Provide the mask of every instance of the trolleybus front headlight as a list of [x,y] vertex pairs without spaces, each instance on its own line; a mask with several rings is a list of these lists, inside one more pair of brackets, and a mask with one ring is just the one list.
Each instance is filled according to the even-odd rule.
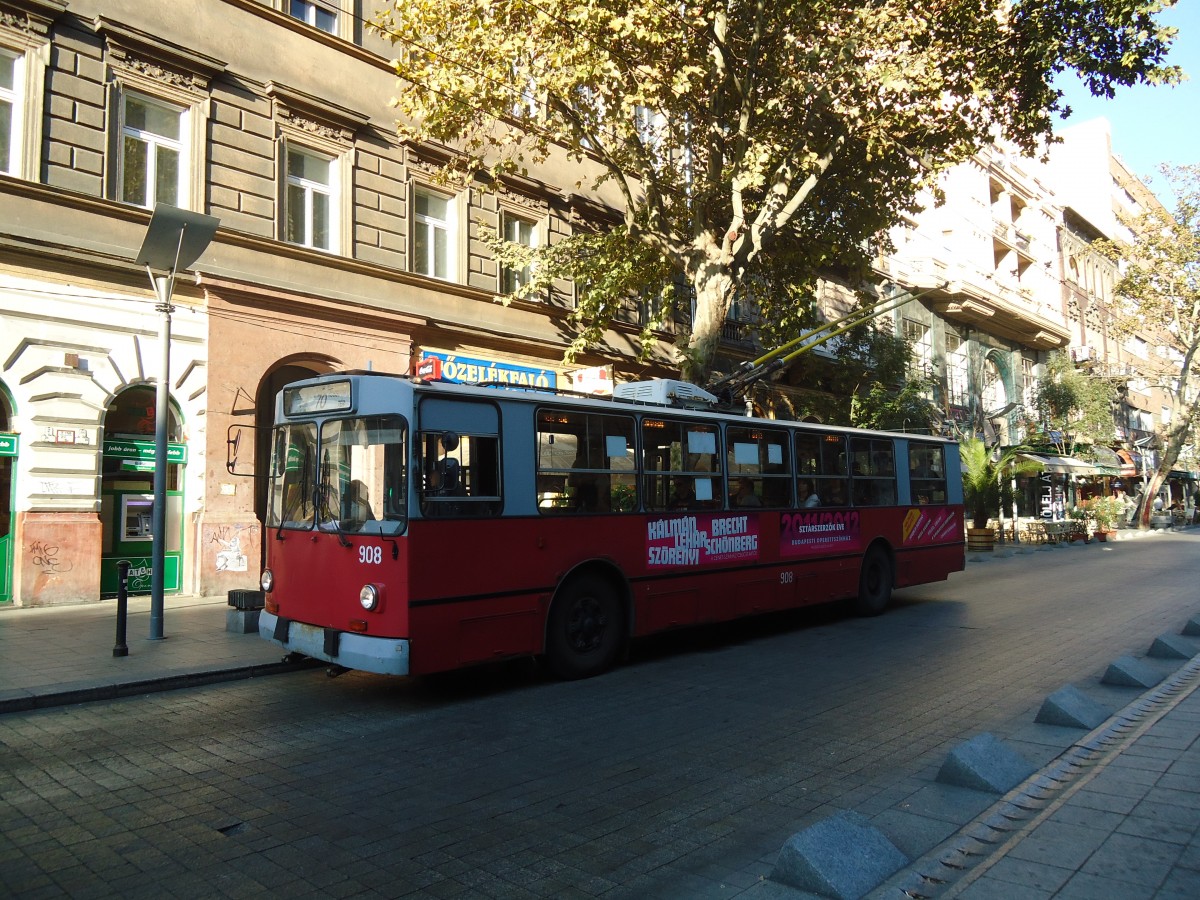
[[366,584],[360,589],[359,599],[360,605],[366,610],[371,611],[376,609],[379,603],[379,592],[375,585],[371,584]]
[[271,592],[273,588],[273,575],[270,569],[264,569],[260,577],[260,586],[263,591],[267,593]]

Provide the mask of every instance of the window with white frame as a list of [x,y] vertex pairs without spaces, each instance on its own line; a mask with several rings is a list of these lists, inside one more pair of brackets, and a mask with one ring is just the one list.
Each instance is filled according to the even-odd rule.
[[1034,409],[1036,405],[1034,401],[1036,389],[1036,384],[1035,365],[1033,360],[1027,357],[1021,357],[1022,371],[1022,401],[1026,408],[1030,410]]
[[333,159],[305,148],[289,144],[286,151],[285,219],[284,240],[290,243],[333,252],[336,230],[336,173]]
[[288,0],[288,8],[290,16],[331,34],[338,34],[338,7],[336,3],[325,0]]
[[[508,242],[531,248],[536,246],[536,223],[517,216],[506,213],[502,216],[503,230],[503,239]],[[506,293],[513,293],[530,282],[531,274],[531,267],[527,265],[520,268],[503,266],[501,270],[501,292]]]
[[456,227],[455,203],[453,198],[430,191],[424,188],[417,188],[414,193],[412,268],[417,273],[449,281],[454,277],[455,267],[454,251]]
[[946,358],[947,398],[950,404],[964,407],[968,405],[969,385],[969,368],[968,343],[957,334],[946,333]]
[[904,338],[910,343],[912,350],[912,366],[916,375],[923,378],[929,378],[932,374],[932,351],[931,330],[929,326],[917,321],[905,318],[903,322],[903,328]]
[[153,208],[157,202],[186,208],[188,164],[186,146],[187,110],[138,93],[126,92],[121,96],[121,147],[119,157],[119,196],[122,201],[146,208]]
[[0,173],[12,175],[19,174],[20,160],[21,123],[23,118],[22,102],[23,96],[21,57],[0,47]]

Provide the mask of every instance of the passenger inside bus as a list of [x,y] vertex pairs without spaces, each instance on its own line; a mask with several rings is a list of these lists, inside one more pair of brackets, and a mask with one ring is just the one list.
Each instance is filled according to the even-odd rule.
[[594,513],[599,511],[599,491],[594,480],[589,479],[578,482],[572,496],[571,509],[576,512],[587,513]]
[[669,509],[676,510],[683,510],[695,508],[696,504],[696,495],[690,479],[683,476],[676,476],[673,483],[673,493],[669,503]]
[[762,504],[761,500],[755,492],[752,479],[746,477],[738,478],[737,484],[737,488],[731,499],[731,506],[740,507],[761,507]]
[[819,506],[821,502],[820,498],[813,488],[812,482],[806,479],[801,479],[798,483],[798,494],[801,507],[810,508]]

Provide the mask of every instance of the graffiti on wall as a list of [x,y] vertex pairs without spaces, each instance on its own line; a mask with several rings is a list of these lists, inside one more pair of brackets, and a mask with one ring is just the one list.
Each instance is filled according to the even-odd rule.
[[209,541],[218,545],[215,561],[216,571],[245,572],[248,568],[248,558],[243,547],[243,539],[250,541],[255,537],[259,525],[222,525],[214,527]]
[[43,574],[50,575],[69,572],[74,567],[71,563],[61,559],[59,555],[59,547],[39,540],[35,540],[29,544],[28,549],[29,556],[34,566],[40,569]]

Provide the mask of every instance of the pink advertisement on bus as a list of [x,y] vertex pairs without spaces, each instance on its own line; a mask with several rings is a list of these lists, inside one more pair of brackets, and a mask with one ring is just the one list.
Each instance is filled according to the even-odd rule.
[[759,555],[759,538],[757,517],[747,515],[703,513],[692,515],[650,519],[647,524],[647,564],[652,567],[692,566],[736,561],[757,560]]
[[944,542],[957,534],[961,536],[962,526],[954,508],[914,508],[907,511],[902,528],[903,541],[905,545],[918,545]]
[[835,511],[806,511],[781,515],[780,555],[784,557],[808,556],[830,553],[855,551],[861,547],[860,513],[852,509]]

